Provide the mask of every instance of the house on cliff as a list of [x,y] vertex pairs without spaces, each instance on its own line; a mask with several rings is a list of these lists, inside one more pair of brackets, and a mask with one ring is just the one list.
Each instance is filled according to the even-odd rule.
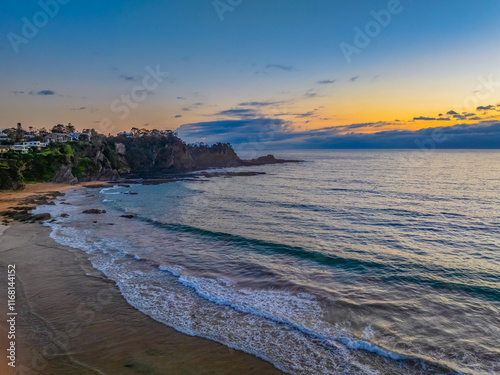
[[70,136],[64,133],[51,133],[44,137],[44,142],[47,143],[63,143],[68,142],[73,140],[74,139]]

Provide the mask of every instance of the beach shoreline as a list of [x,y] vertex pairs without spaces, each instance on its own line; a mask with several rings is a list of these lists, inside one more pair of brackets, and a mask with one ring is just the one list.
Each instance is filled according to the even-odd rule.
[[94,182],[89,182],[74,184],[50,183],[39,183],[27,184],[25,188],[21,190],[8,190],[0,191],[0,212],[8,210],[12,206],[18,205],[20,201],[27,198],[32,195],[40,194],[44,194],[55,191],[61,192],[99,185],[108,184],[113,182],[93,181]]
[[[22,223],[14,221],[7,226],[0,225],[0,261],[4,282],[0,283],[1,301],[7,301],[7,266],[14,263],[16,267],[16,368],[9,367],[6,355],[0,356],[0,372],[6,375],[19,374],[198,374],[283,374],[271,364],[254,356],[199,337],[192,337],[156,321],[129,305],[114,282],[108,279],[91,265],[85,253],[56,243],[50,236],[51,229],[39,223]],[[50,184],[32,184],[22,191],[0,193],[0,211],[6,210],[32,195],[56,191],[60,192],[103,183],[96,182],[76,185]],[[9,348],[7,319],[0,319],[0,344],[3,350]],[[7,302],[0,307],[2,317],[7,317]]]

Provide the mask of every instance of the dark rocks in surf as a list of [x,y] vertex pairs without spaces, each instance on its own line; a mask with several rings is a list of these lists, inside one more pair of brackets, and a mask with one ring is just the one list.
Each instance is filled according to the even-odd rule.
[[82,211],[82,213],[87,214],[105,214],[106,212],[106,210],[94,209],[89,209]]
[[249,160],[241,160],[241,164],[239,165],[246,166],[255,166],[271,164],[295,163],[302,162],[301,160],[293,160],[277,159],[273,156],[275,155],[268,154],[268,155]]

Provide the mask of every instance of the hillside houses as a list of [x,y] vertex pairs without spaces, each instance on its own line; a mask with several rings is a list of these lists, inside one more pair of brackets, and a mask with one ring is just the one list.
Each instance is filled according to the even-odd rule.
[[63,143],[75,140],[70,135],[63,133],[50,133],[43,138],[45,143]]
[[10,141],[10,137],[6,134],[2,132],[0,132],[0,141]]
[[72,124],[64,125],[58,124],[52,128],[50,132],[43,128],[38,130],[30,125],[29,131],[25,131],[19,122],[16,127],[0,129],[0,155],[4,155],[11,150],[24,154],[28,154],[34,149],[40,150],[52,144],[71,142],[87,142],[91,140],[91,134],[93,131],[86,129],[82,132],[77,132]]
[[11,150],[18,152],[22,154],[28,154],[31,150],[33,148],[40,150],[43,148],[47,147],[47,144],[43,142],[37,141],[29,141],[27,142],[23,142],[22,144],[8,145],[0,145],[0,155],[4,154]]

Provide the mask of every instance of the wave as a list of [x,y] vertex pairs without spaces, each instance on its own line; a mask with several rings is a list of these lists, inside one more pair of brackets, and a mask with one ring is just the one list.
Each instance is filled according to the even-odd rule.
[[400,262],[392,259],[391,264],[352,258],[342,257],[332,254],[326,254],[296,246],[293,246],[235,235],[221,232],[216,232],[182,224],[166,223],[137,215],[133,218],[170,231],[196,234],[211,239],[227,241],[246,250],[256,251],[263,255],[270,254],[283,254],[324,265],[362,273],[375,272],[381,281],[389,283],[398,282],[406,282],[429,286],[433,288],[452,291],[460,291],[495,301],[500,301],[500,290],[496,287],[485,285],[469,285],[461,280],[474,280],[497,281],[499,276],[490,273],[477,271],[473,274],[468,270],[453,269],[437,266],[410,262],[407,258]]
[[[185,268],[177,265],[161,265],[134,254],[134,249],[121,240],[113,238],[92,239],[92,229],[80,230],[54,223],[48,223],[52,228],[51,237],[60,243],[83,250],[89,254],[94,267],[116,282],[125,298],[130,304],[151,317],[184,333],[203,337],[258,356],[274,364],[278,368],[290,374],[327,374],[346,373],[373,374],[377,373],[363,353],[367,352],[385,358],[389,367],[401,370],[416,360],[418,368],[431,367],[448,370],[444,365],[434,365],[422,358],[410,357],[384,349],[370,342],[352,337],[347,328],[329,324],[323,318],[321,307],[315,296],[307,293],[293,293],[285,291],[267,290],[236,289],[232,283],[223,279],[198,278],[184,274]],[[167,272],[176,280],[174,285],[163,277],[158,278],[154,270]],[[150,271],[133,267],[139,263],[151,267]],[[283,352],[290,353],[290,357],[284,358]]]

